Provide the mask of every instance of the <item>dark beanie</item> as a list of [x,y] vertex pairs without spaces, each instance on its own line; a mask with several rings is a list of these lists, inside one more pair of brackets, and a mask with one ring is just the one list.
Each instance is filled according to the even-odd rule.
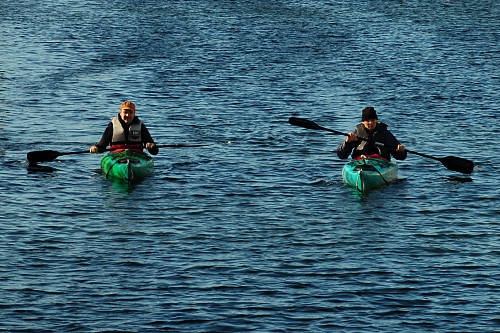
[[362,121],[372,120],[373,119],[377,119],[378,121],[378,117],[376,111],[373,107],[367,107],[362,110]]

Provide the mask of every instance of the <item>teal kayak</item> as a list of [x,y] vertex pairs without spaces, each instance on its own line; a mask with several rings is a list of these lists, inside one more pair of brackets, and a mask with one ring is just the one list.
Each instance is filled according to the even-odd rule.
[[377,158],[363,158],[365,159],[354,160],[345,164],[342,170],[342,174],[344,182],[349,185],[354,187],[361,192],[384,185],[398,178],[398,167],[396,163],[389,162],[385,160]]
[[150,155],[129,150],[125,150],[117,153],[107,153],[101,160],[101,169],[104,175],[108,179],[115,179],[129,182],[139,180],[145,177],[153,171],[154,161]]

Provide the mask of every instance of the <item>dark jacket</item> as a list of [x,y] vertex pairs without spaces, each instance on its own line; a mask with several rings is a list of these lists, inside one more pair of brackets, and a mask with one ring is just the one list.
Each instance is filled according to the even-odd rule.
[[[352,159],[362,155],[367,155],[378,154],[390,161],[391,155],[398,160],[405,160],[407,156],[407,151],[399,152],[396,151],[399,142],[389,130],[386,124],[379,122],[373,133],[369,133],[362,124],[358,124],[353,132],[359,137],[368,139],[368,141],[360,140],[349,142],[344,141],[337,147],[337,154],[339,158],[344,159],[348,158],[352,151]],[[384,144],[382,145],[376,145],[375,142]]]
[[[113,124],[114,123],[110,122],[102,136],[101,140],[95,145],[98,147],[99,152],[105,151],[107,146],[111,143],[113,136]],[[141,141],[143,146],[149,142],[154,143],[150,133],[144,123],[142,123],[141,130]],[[118,118],[125,132],[125,137],[128,137],[128,133],[130,125],[128,125],[124,122],[118,114]],[[159,150],[156,146],[154,148],[148,151],[153,155],[157,155]],[[136,116],[131,124],[139,122],[139,118]]]

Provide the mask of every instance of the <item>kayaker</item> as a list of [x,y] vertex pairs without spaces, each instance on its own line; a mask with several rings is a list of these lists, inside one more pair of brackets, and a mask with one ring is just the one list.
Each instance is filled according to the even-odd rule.
[[159,151],[146,126],[136,115],[136,107],[134,103],[130,101],[125,101],[121,104],[119,114],[111,119],[111,120],[102,136],[101,140],[96,144],[90,147],[90,152],[94,154],[104,152],[109,144],[110,146],[110,150],[116,152],[125,150],[127,149],[142,152],[145,147],[151,155],[157,155]]
[[[362,122],[356,126],[355,130],[348,135],[337,148],[337,154],[340,159],[347,159],[352,152],[352,159],[367,157],[372,157],[377,155],[389,161],[392,155],[396,160],[404,160],[407,156],[407,152],[403,146],[388,129],[388,125],[378,121],[377,111],[372,107],[367,107],[362,110]],[[358,138],[367,138],[369,141],[362,140]],[[374,144],[377,142],[383,144],[383,146]]]

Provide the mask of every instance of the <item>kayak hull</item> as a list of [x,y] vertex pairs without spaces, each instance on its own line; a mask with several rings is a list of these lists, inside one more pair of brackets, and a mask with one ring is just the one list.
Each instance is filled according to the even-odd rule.
[[101,160],[101,169],[106,179],[112,179],[130,182],[136,181],[142,179],[151,173],[154,165],[154,161],[152,157],[144,153],[135,152],[130,150],[127,150],[116,153],[107,153]]
[[358,191],[363,192],[370,189],[382,186],[398,178],[398,168],[397,164],[376,158],[363,158],[365,159],[354,160],[344,165],[342,172],[343,179],[345,183],[357,189]]

